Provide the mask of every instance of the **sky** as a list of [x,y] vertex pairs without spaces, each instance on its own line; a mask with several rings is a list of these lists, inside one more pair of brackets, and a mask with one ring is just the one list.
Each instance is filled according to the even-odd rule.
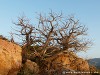
[[36,13],[44,13],[48,14],[50,11],[51,9],[54,12],[58,13],[62,12],[63,14],[67,16],[68,15],[73,15],[78,19],[79,19],[81,23],[85,25],[88,29],[88,38],[92,40],[94,44],[93,45],[93,46],[86,51],[88,52],[82,52],[77,54],[81,57],[83,57],[87,59],[94,58],[100,58],[100,32],[99,34],[100,30],[100,0],[0,0],[0,35],[5,35],[3,36],[10,37],[9,32],[13,31],[12,27],[14,27],[14,26],[13,22],[17,22],[18,17],[22,16],[23,14],[30,19],[33,24],[35,23],[37,15]]

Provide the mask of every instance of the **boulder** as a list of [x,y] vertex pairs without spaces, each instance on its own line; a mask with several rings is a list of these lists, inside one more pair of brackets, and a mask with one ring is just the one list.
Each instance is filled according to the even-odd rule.
[[22,61],[22,57],[21,54],[22,50],[20,46],[11,42],[7,40],[1,39],[0,37],[0,75],[17,75],[17,73],[19,70],[21,66]]
[[36,63],[31,61],[32,60],[27,60],[25,64],[24,63],[21,69],[18,74],[19,75],[39,75],[39,67]]
[[[72,73],[77,72],[89,72],[90,68],[89,70],[89,65],[87,61],[82,58],[80,58],[76,55],[73,53],[69,53],[71,52],[67,53],[62,53],[58,55],[56,55],[52,57],[45,59],[49,62],[48,66],[49,64],[49,69],[53,69],[59,73],[57,74],[61,74],[64,70],[65,71],[68,72],[66,71],[70,72],[74,72]],[[90,74],[86,74],[84,75],[88,75]]]

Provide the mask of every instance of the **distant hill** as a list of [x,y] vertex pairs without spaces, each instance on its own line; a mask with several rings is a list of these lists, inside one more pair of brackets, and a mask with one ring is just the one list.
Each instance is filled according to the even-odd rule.
[[96,68],[100,69],[100,58],[92,58],[94,59],[89,59],[88,61],[90,65],[94,65]]

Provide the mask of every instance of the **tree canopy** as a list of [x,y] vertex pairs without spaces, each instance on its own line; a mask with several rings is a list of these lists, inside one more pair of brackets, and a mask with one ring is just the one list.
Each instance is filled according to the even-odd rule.
[[39,14],[37,20],[38,18],[38,23],[39,24],[35,25],[30,24],[29,20],[27,18],[23,17],[18,18],[18,22],[17,23],[13,23],[20,29],[16,30],[17,31],[16,35],[20,36],[21,39],[21,35],[23,37],[22,41],[22,46],[29,47],[27,46],[31,46],[33,49],[33,51],[45,56],[51,56],[61,52],[70,52],[70,51],[74,52],[85,51],[90,47],[91,41],[90,41],[87,39],[83,37],[87,35],[87,30],[88,30],[85,26],[80,23],[79,20],[76,19],[72,16],[68,16],[70,17],[63,16],[63,14],[62,13],[58,14],[56,13],[50,12],[47,17],[45,14],[45,16],[41,14]]

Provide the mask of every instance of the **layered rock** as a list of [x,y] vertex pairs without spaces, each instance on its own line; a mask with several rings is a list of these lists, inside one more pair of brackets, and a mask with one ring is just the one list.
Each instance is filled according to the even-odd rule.
[[[52,57],[48,58],[47,59],[48,63],[49,61],[48,66],[49,68],[47,69],[51,70],[51,69],[56,71],[57,75],[64,75],[62,74],[65,69],[66,73],[67,71],[70,72],[74,72],[72,73],[77,72],[89,72],[90,68],[89,70],[89,65],[87,61],[81,58],[80,58],[73,53],[65,53],[67,54],[61,53],[63,54],[56,55]],[[85,75],[90,75],[88,74],[82,74]]]
[[21,47],[13,43],[6,40],[4,40],[0,38],[0,75],[17,75],[17,73],[19,70],[21,66],[22,60],[21,51],[22,51]]
[[[74,73],[68,75],[89,75],[89,73],[83,74],[79,73],[81,74],[77,74],[77,72],[89,72],[90,69],[89,68],[88,62],[85,60],[81,58],[80,58],[73,53],[69,53],[71,52],[67,53],[61,53],[57,55],[55,55],[51,57],[45,58],[47,59],[40,60],[40,62],[33,62],[29,60],[28,59],[24,65],[23,63],[23,66],[19,74],[17,75],[55,75],[53,74],[58,75],[67,75],[66,71],[67,72],[72,72]],[[75,73],[76,72],[76,74],[72,74]]]

